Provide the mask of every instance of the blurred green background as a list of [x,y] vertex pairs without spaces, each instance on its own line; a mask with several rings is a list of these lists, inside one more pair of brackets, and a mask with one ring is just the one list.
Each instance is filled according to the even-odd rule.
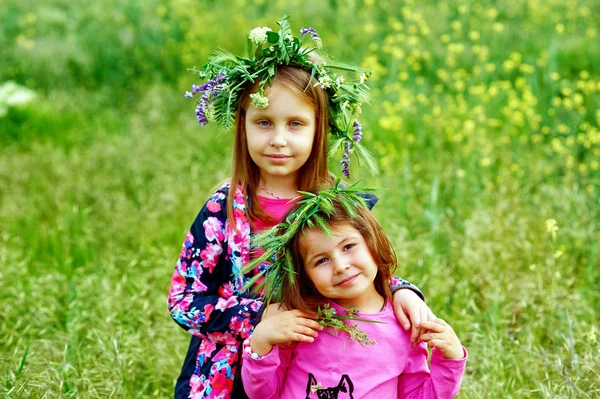
[[372,176],[353,170],[367,184],[385,188],[375,212],[394,243],[399,259],[399,273],[422,288],[433,311],[449,321],[471,353],[460,398],[595,398],[600,396],[599,291],[600,191],[600,2],[594,0],[428,1],[285,1],[99,0],[95,2],[3,0],[0,10],[0,394],[10,398],[170,397],[190,337],[172,322],[165,307],[170,278],[186,231],[214,185],[229,175],[231,134],[196,124],[193,103],[182,96],[198,78],[186,69],[204,65],[211,50],[220,47],[245,55],[245,36],[254,26],[274,26],[284,13],[292,13],[292,29],[311,26],[323,37],[324,49],[339,61],[353,62],[373,71],[371,104],[362,113],[366,144],[377,158],[382,173]]

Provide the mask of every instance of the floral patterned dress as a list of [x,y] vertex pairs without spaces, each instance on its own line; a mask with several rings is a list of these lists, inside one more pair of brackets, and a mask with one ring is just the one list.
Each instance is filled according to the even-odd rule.
[[263,303],[251,294],[241,291],[248,278],[241,271],[244,265],[248,263],[250,254],[250,225],[246,216],[244,198],[240,186],[236,190],[234,201],[235,230],[227,218],[226,208],[229,185],[226,184],[214,193],[199,213],[186,237],[173,275],[168,300],[170,314],[177,323],[193,335],[180,376],[177,383],[175,397],[180,398],[229,398],[239,360],[238,352],[240,343],[252,333],[257,313]]

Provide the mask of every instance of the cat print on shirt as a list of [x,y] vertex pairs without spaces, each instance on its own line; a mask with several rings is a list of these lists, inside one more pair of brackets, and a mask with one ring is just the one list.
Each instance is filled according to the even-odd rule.
[[[321,384],[317,382],[313,374],[309,372],[305,399],[354,399],[353,395],[353,384],[350,378],[347,374],[343,374],[338,385],[334,387],[322,388]],[[317,396],[314,396],[315,392]]]

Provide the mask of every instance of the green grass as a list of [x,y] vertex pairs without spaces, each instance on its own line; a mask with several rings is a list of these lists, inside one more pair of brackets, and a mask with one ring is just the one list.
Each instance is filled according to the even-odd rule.
[[[357,62],[374,71],[372,99],[362,118],[367,144],[380,163],[381,175],[369,176],[353,166],[355,177],[385,189],[375,211],[398,251],[400,274],[422,288],[432,309],[454,327],[470,354],[460,398],[594,398],[600,394],[598,333],[600,301],[600,206],[600,49],[597,45],[600,8],[595,1],[550,1],[492,2],[314,2],[293,12],[292,27],[312,26],[321,34],[326,48],[339,59]],[[134,2],[103,0],[89,6],[55,0],[40,6],[11,0],[0,12],[0,83],[11,80],[38,92],[38,100],[25,107],[12,107],[0,119],[0,361],[0,394],[10,398],[170,397],[190,337],[172,322],[165,307],[170,278],[185,233],[213,187],[228,176],[232,135],[195,123],[192,104],[183,98],[183,91],[197,81],[185,68],[201,65],[216,45],[244,54],[244,34],[255,26],[270,26],[287,11],[282,4],[236,0],[226,7],[216,2]],[[548,219],[556,219],[559,229],[554,238],[545,226]]]

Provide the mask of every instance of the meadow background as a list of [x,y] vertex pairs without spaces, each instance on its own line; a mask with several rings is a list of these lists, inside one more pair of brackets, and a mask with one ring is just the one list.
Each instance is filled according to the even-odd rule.
[[62,0],[3,0],[0,13],[0,395],[10,398],[133,398],[170,397],[190,338],[169,317],[165,302],[171,275],[186,231],[215,184],[229,175],[231,134],[196,124],[193,102],[182,96],[198,78],[186,68],[200,67],[217,46],[245,55],[245,36],[254,26],[274,26],[284,13],[292,13],[292,28],[311,26],[322,36],[325,49],[338,60],[358,63],[372,71],[372,100],[362,113],[366,144],[377,158],[382,173],[374,177],[354,169],[355,178],[384,189],[375,212],[396,246],[401,275],[421,287],[432,310],[452,324],[471,354],[460,398],[599,398],[600,216],[600,2],[592,0],[418,1],[281,1],[103,0],[78,2]]

